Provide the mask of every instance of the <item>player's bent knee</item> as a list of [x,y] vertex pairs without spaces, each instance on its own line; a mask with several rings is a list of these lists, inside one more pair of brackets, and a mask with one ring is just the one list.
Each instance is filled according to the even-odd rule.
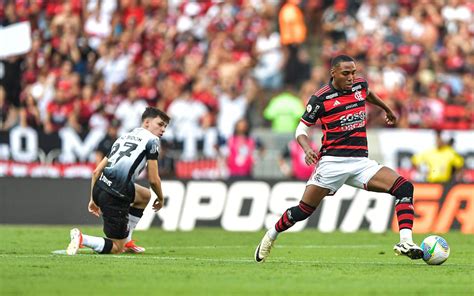
[[136,184],[135,185],[135,199],[138,200],[142,201],[147,202],[151,199],[151,193],[149,189],[140,185]]

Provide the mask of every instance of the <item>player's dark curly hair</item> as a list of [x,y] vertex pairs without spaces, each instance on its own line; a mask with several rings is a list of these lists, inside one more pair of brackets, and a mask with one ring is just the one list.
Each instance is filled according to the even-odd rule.
[[146,119],[149,118],[154,118],[159,117],[165,122],[168,124],[170,120],[170,118],[166,113],[162,111],[157,108],[153,107],[147,107],[145,111],[143,113],[141,118],[142,122]]
[[331,67],[333,68],[337,66],[342,62],[355,62],[355,60],[351,57],[347,55],[339,55],[335,57],[331,60]]

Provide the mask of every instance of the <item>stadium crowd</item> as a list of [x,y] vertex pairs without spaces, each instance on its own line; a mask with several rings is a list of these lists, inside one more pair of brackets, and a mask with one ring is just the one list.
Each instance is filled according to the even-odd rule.
[[[263,118],[265,109],[280,95],[297,97],[301,109],[276,108],[268,120],[289,119],[297,122],[310,95],[328,79],[327,74],[331,56],[342,53],[356,57],[361,74],[367,78],[371,89],[397,110],[400,118],[397,128],[474,129],[474,3],[462,0],[410,1],[286,0],[224,0],[195,1],[137,0],[2,0],[0,7],[0,26],[4,27],[18,22],[29,21],[32,29],[32,50],[25,55],[10,57],[1,61],[0,82],[0,129],[7,130],[16,125],[29,126],[47,133],[55,132],[67,125],[82,133],[94,128],[106,129],[112,119],[120,121],[119,134],[139,126],[141,114],[147,105],[156,106],[166,111],[173,120],[164,140],[178,148],[180,160],[192,160],[200,156],[214,159],[224,146],[227,151],[246,151],[226,146],[228,142],[255,148],[254,141],[228,141],[233,135],[236,124],[247,124],[252,128],[269,125]],[[369,106],[368,127],[384,127],[384,117]]]

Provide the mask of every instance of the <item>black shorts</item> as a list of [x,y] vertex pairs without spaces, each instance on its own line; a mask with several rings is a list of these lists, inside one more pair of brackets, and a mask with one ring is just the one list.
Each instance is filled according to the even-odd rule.
[[100,188],[96,183],[93,188],[93,201],[98,205],[102,212],[102,216],[104,223],[103,230],[107,238],[116,239],[123,239],[127,237],[129,233],[128,224],[128,217],[130,206],[130,202],[121,199]]

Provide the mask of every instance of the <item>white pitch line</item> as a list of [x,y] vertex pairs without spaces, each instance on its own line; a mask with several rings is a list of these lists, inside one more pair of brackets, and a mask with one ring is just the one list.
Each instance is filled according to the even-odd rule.
[[[254,263],[254,259],[244,258],[207,258],[185,257],[154,256],[130,255],[95,255],[82,253],[72,257],[94,256],[94,259],[105,259],[110,258],[117,259],[140,260],[139,259],[169,261],[188,261],[226,263]],[[406,265],[411,261],[401,260],[399,263],[383,261],[341,261],[335,262],[331,261],[309,260],[283,260],[275,258],[270,258],[267,264],[276,264],[280,263],[289,264],[299,263],[304,264],[347,265],[349,264],[368,265],[382,265],[401,266]],[[31,254],[20,255],[16,254],[0,254],[0,258],[52,258],[56,257],[60,258],[70,257],[68,256],[64,256],[40,254],[33,255]],[[473,267],[474,264],[464,264],[448,263],[443,266],[469,267]],[[420,261],[414,264],[421,267],[421,261]]]
[[[275,245],[274,248],[280,248],[303,249],[311,249],[342,248],[342,249],[346,248],[350,249],[367,248],[373,248],[386,246],[379,244],[373,244],[371,245]],[[229,245],[225,246],[211,245],[206,245],[204,246],[162,246],[146,247],[146,249],[161,249],[159,250],[166,249],[225,249],[250,248],[254,248],[254,246],[244,245]]]

